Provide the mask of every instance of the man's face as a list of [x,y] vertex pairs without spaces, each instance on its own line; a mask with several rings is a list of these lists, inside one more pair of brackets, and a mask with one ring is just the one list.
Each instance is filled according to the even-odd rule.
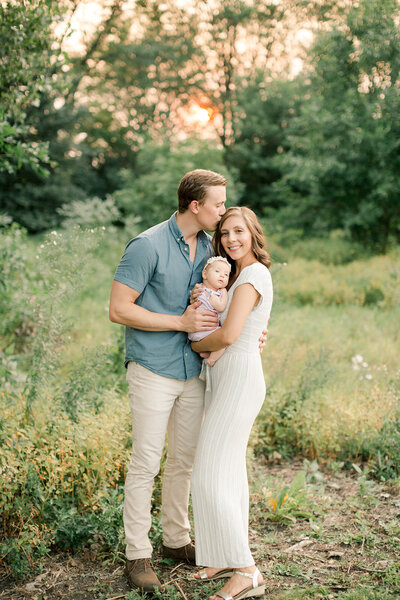
[[221,218],[225,212],[226,192],[225,186],[209,186],[202,205],[198,205],[197,219],[201,228],[210,231],[214,231],[216,228]]

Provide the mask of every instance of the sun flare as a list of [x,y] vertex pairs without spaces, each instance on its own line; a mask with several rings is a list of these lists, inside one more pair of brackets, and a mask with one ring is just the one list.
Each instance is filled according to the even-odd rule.
[[210,121],[212,115],[210,109],[204,108],[196,104],[192,104],[189,109],[188,114],[189,120],[195,124],[200,125],[204,125]]

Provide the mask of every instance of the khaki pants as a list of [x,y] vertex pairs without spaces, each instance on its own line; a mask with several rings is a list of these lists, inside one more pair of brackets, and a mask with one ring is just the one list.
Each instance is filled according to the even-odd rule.
[[168,431],[168,450],[163,479],[161,519],[164,543],[167,547],[176,548],[186,545],[190,542],[188,512],[191,473],[198,438],[203,416],[204,398],[204,384],[196,377],[185,382],[161,376],[134,362],[129,362],[127,372],[132,415],[133,452],[125,484],[124,521],[126,540],[126,555],[129,560],[151,557],[152,548],[148,535],[151,524],[150,506],[154,477],[158,474],[166,434]]

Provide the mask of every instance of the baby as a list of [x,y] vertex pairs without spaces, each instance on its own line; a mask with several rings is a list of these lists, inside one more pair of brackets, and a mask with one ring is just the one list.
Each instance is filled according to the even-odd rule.
[[[202,271],[203,283],[203,287],[201,293],[196,300],[202,302],[198,309],[203,310],[209,310],[215,312],[219,317],[226,307],[228,298],[226,287],[228,283],[231,266],[226,258],[219,256],[215,256],[208,259]],[[208,365],[213,366],[217,360],[221,357],[225,350],[224,348],[211,352],[206,361]],[[199,332],[189,333],[188,336],[191,341],[199,341],[220,327],[220,325],[215,329],[203,332]]]

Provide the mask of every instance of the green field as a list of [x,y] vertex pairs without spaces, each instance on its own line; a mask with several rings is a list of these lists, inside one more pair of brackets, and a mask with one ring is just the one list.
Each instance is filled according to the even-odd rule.
[[[53,232],[42,238],[28,238],[16,228],[2,234],[1,242],[3,281],[1,301],[0,440],[2,447],[0,505],[2,517],[0,550],[5,577],[25,577],[40,569],[50,551],[86,552],[90,557],[119,562],[123,552],[121,509],[125,473],[130,453],[130,419],[124,374],[122,328],[108,322],[107,303],[113,272],[130,234],[111,228],[99,230]],[[279,455],[282,459],[305,458],[320,469],[356,474],[353,462],[360,470],[357,476],[379,485],[390,485],[397,490],[400,472],[399,298],[400,252],[395,247],[388,254],[334,264],[319,241],[319,260],[309,258],[310,243],[299,244],[284,251],[272,243],[275,298],[263,360],[267,389],[266,401],[252,435],[249,456],[256,466]],[[159,485],[157,481],[154,500],[155,542],[159,541],[158,515]],[[257,478],[252,480],[254,495],[264,486],[257,466]],[[261,511],[269,506],[270,493],[262,502]],[[256,498],[253,508],[256,512],[261,506]],[[353,598],[375,598],[369,594]]]

